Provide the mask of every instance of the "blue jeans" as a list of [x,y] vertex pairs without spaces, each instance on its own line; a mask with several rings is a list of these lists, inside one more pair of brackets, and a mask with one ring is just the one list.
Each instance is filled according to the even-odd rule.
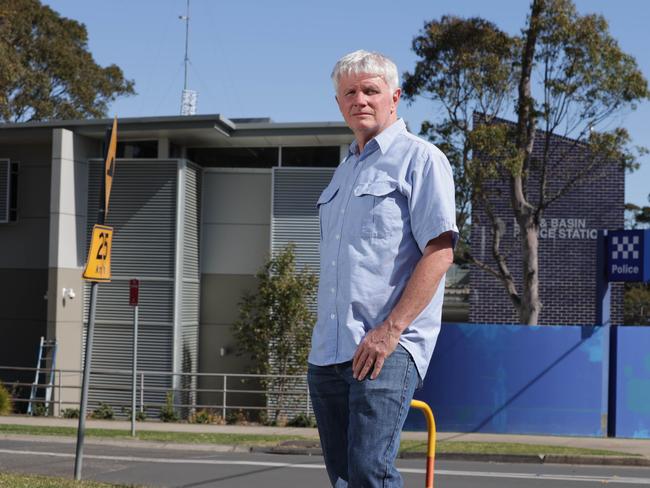
[[362,382],[352,378],[352,363],[348,362],[327,366],[316,366],[309,363],[308,372],[309,388],[328,474],[332,485],[337,488],[354,488],[403,487],[402,479],[394,464],[398,451],[401,431],[419,378],[412,356],[399,344],[395,351],[387,358],[379,375],[375,380],[370,380],[368,375]]

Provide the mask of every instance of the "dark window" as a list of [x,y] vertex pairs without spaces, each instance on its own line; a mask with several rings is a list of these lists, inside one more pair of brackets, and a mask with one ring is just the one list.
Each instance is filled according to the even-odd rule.
[[278,159],[278,147],[269,147],[267,148],[188,148],[188,159],[196,163],[206,167],[236,167],[259,168],[269,168],[277,165]]
[[9,221],[13,222],[17,221],[18,213],[17,209],[18,195],[18,162],[10,163],[10,170],[9,193]]
[[155,140],[151,141],[128,141],[118,142],[116,153],[116,158],[157,158],[158,154],[158,141]]
[[340,150],[338,146],[313,146],[309,147],[282,147],[282,166],[296,166],[319,167],[337,167],[340,161]]

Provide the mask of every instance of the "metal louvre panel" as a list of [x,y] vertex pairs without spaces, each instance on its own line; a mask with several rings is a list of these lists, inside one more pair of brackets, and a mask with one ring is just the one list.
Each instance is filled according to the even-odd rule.
[[334,172],[333,168],[281,168],[273,168],[273,208],[271,236],[271,250],[273,254],[283,249],[290,243],[294,243],[297,269],[308,267],[311,272],[318,273],[320,265],[319,251],[320,231],[319,227],[317,203],[318,198],[331,179]]
[[[148,281],[144,278],[140,280],[139,303],[139,319],[140,323],[153,322],[162,323],[171,325],[173,321],[173,305],[174,285],[172,281]],[[132,323],[133,319],[133,307],[129,306],[129,279],[115,279],[109,283],[101,284],[97,300],[96,321],[118,322],[125,321]]]
[[201,197],[201,173],[200,169],[188,164],[186,168],[185,177],[185,208],[183,238],[183,278],[198,279],[200,275],[199,260],[200,221]]
[[9,220],[9,201],[10,169],[10,161],[5,159],[0,159],[0,223],[7,223]]
[[[137,277],[140,281],[138,370],[171,372],[174,343],[173,325],[174,319],[174,297],[178,161],[118,160],[112,187],[108,217],[105,224],[114,228],[111,258],[112,282],[99,284],[92,369],[89,400],[95,404],[105,402],[115,406],[124,401],[130,404],[130,392],[114,391],[115,386],[130,386],[130,375],[94,373],[98,369],[131,369],[133,308],[129,306],[128,279]],[[87,248],[90,244],[92,227],[97,218],[103,161],[91,161],[89,165]],[[171,388],[171,379],[160,376],[145,376],[145,403],[164,403],[166,391]],[[84,322],[88,321],[89,285],[84,286]],[[156,392],[146,390],[153,387],[162,388]]]
[[198,281],[196,282],[183,281],[182,286],[182,290],[183,298],[181,306],[181,321],[183,325],[199,325],[199,311],[200,289],[200,285]]
[[[116,165],[106,225],[114,227],[114,235],[111,256],[112,274],[126,276],[141,276],[174,278],[176,212],[177,161],[145,161],[119,160]],[[96,221],[103,163],[99,161],[92,161],[89,170],[88,223],[89,227],[87,241],[89,246],[92,226]]]
[[[119,369],[130,370],[132,366],[132,339],[133,329],[132,325],[120,325],[104,324],[96,322],[91,381],[92,387],[89,392],[90,409],[96,408],[100,402],[109,403],[119,413],[119,407],[131,403],[131,374],[112,374],[98,373],[97,369]],[[171,368],[171,344],[172,328],[159,325],[140,325],[138,337],[139,345],[138,370],[169,372]],[[171,387],[169,377],[150,375],[145,375],[145,403],[164,403],[166,390]],[[161,388],[161,391],[151,391],[151,388]],[[138,378],[138,389],[141,382]]]

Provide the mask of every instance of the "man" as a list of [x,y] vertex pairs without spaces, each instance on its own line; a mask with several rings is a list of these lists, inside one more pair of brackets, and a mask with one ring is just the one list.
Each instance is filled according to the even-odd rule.
[[357,51],[340,58],[332,73],[339,109],[355,137],[348,154],[319,198],[321,270],[318,297],[318,316],[312,339],[308,378],[311,396],[329,477],[334,487],[402,487],[402,478],[393,464],[398,451],[400,434],[415,389],[425,375],[439,331],[444,287],[444,276],[453,260],[453,247],[457,238],[452,170],[445,157],[435,146],[408,133],[404,122],[396,116],[401,93],[396,65],[382,54]]

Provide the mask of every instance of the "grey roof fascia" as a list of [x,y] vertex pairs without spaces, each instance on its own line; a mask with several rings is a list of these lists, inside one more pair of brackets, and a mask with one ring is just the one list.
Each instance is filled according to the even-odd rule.
[[[182,116],[140,117],[117,118],[121,131],[136,130],[140,131],[153,130],[185,130],[214,128],[228,135],[237,128],[234,123],[219,114],[214,115]],[[113,119],[100,119],[59,120],[40,122],[32,122],[0,124],[0,129],[21,130],[29,130],[39,128],[66,128],[76,130],[81,133],[93,133],[98,131],[103,135],[104,129],[112,124]]]
[[236,131],[230,135],[234,137],[278,136],[289,135],[293,136],[344,135],[352,135],[352,132],[344,122],[306,122],[304,123],[258,123],[236,124]]

